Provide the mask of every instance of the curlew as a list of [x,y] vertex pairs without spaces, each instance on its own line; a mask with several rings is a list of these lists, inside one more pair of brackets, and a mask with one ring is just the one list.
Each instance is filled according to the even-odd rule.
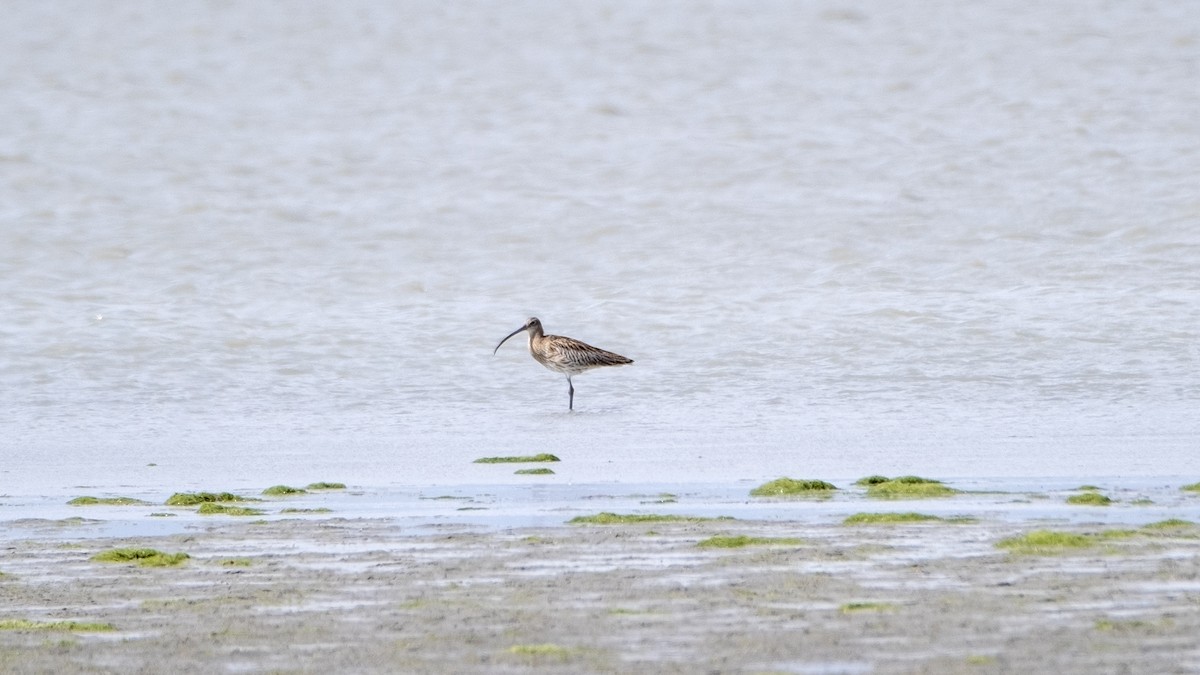
[[527,331],[529,350],[534,359],[548,369],[566,376],[569,388],[569,410],[573,410],[573,402],[574,388],[571,380],[573,376],[594,368],[630,364],[633,360],[568,337],[544,334],[542,324],[538,318],[534,317],[527,320],[525,324],[505,337],[494,349],[494,355],[507,340],[522,331]]

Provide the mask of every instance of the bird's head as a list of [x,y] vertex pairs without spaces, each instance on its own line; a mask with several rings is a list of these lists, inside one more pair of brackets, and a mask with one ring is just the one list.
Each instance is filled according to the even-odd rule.
[[503,345],[505,341],[522,331],[528,331],[529,335],[533,336],[535,335],[539,336],[543,334],[543,330],[540,320],[536,317],[532,317],[527,320],[525,324],[508,335],[495,347],[493,354],[497,353],[499,347]]

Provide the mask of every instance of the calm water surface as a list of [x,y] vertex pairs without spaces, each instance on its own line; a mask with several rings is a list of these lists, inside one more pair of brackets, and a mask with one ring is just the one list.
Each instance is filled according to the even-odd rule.
[[[369,486],[531,482],[470,461],[484,455],[555,452],[557,483],[686,483],[898,473],[971,478],[1200,477],[1200,16],[1190,4],[1163,0],[1112,4],[1053,2],[1026,8],[1002,2],[396,3],[8,2],[0,35],[0,492],[11,500],[92,492],[162,493],[334,480]],[[534,314],[547,328],[635,358],[636,365],[577,377],[576,412],[568,415],[566,382],[535,364],[516,339],[492,356],[497,341]]]

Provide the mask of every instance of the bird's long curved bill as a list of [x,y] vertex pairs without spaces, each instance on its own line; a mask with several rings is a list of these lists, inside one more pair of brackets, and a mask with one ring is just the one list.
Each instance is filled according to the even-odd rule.
[[510,338],[526,329],[524,325],[511,333],[502,340],[499,343],[494,350],[493,354],[495,355],[500,347]]

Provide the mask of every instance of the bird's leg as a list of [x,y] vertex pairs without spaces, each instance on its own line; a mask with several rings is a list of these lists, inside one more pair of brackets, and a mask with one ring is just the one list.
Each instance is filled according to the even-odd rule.
[[569,410],[573,410],[573,399],[574,391],[570,376],[568,376],[569,394]]

